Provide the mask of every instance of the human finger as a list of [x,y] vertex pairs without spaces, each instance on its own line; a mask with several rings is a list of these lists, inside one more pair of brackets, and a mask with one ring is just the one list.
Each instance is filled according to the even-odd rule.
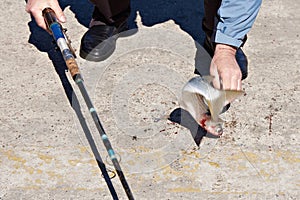
[[58,3],[58,1],[54,1],[51,3],[51,7],[55,13],[57,18],[59,21],[64,23],[65,21],[66,23],[66,18],[61,8]]

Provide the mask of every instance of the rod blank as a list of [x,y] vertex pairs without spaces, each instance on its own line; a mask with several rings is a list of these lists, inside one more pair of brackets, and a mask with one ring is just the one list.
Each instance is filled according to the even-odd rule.
[[[106,133],[105,132],[103,127],[101,123],[95,108],[94,107],[86,89],[76,61],[68,45],[61,26],[57,20],[56,16],[54,12],[51,8],[47,8],[43,10],[43,15],[48,28],[53,36],[57,44],[60,49],[71,75],[78,86],[88,108],[99,133],[110,158],[118,175],[127,196],[129,200],[134,200],[133,195],[127,182],[125,176],[117,159],[114,151]],[[111,194],[116,196],[116,193],[113,187],[109,187]],[[109,185],[112,184],[109,179]],[[101,170],[103,172],[102,167]]]

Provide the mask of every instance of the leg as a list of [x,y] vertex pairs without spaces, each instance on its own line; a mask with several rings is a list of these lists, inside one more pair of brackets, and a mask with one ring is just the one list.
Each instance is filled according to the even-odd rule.
[[130,0],[91,0],[91,1],[95,6],[95,8],[93,14],[93,19],[94,19],[108,25],[113,25],[117,26],[123,22],[127,19],[130,13]]
[[[205,41],[203,46],[210,55],[212,57],[213,57],[215,48],[215,45],[211,40],[215,33],[216,26],[218,22],[218,16],[217,12],[221,5],[222,1],[220,0],[204,0],[204,3],[205,15],[202,22],[202,27],[206,35]],[[243,80],[247,77],[248,73],[248,61],[246,56],[242,50],[241,48],[238,48],[236,55],[236,59],[238,64],[239,64],[242,74],[242,80]],[[247,36],[245,36],[244,40],[244,44],[246,42]]]
[[121,32],[128,30],[127,19],[130,13],[130,0],[90,0],[95,6],[93,14],[93,18],[90,24],[90,28],[84,35],[81,41],[80,52],[80,56],[85,59],[91,61],[102,61],[109,57],[114,51],[116,45],[116,41],[119,36]]
[[[218,16],[217,12],[221,5],[222,1],[223,0],[204,0],[204,9],[205,13],[204,16],[202,23],[202,28],[205,32],[206,36],[203,47],[208,53],[211,57],[213,57],[215,49],[215,45],[211,40],[215,33],[216,26],[218,22]],[[242,79],[243,81],[246,77],[247,79],[248,71],[248,61],[246,56],[242,50],[241,48],[238,48],[236,55],[237,64],[238,63],[242,73]],[[227,104],[223,109],[221,113],[225,112],[230,108],[230,104]],[[196,69],[195,72],[196,73],[200,74],[201,72],[199,73]],[[247,37],[245,36],[244,42],[245,42]]]
[[221,4],[221,0],[204,0],[204,5],[205,13],[202,24],[202,27],[205,32],[207,37],[210,38],[213,34],[215,27],[217,23],[217,12]]
[[[211,57],[212,58],[214,54],[215,45],[211,42],[211,38],[214,32],[217,22],[217,12],[221,4],[221,0],[204,0],[204,16],[202,22],[202,28],[206,35],[205,40],[203,46],[204,48]],[[199,66],[196,62],[196,67],[194,72],[195,74],[208,76],[209,74],[209,70],[210,62],[212,61],[204,62],[203,60],[203,56],[202,51],[197,50],[196,57],[198,58],[195,60],[201,59]]]

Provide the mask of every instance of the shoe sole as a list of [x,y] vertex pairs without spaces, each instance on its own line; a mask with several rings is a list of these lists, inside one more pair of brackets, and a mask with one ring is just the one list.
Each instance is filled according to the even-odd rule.
[[109,49],[104,52],[106,53],[101,54],[98,56],[92,55],[92,51],[88,53],[83,50],[80,47],[80,54],[79,52],[80,57],[81,57],[86,60],[91,61],[98,62],[106,60],[106,59],[112,55],[116,47],[116,39],[112,38],[110,38],[107,40],[103,42],[108,42],[108,40],[113,40],[114,44],[110,46],[112,47],[110,48]]

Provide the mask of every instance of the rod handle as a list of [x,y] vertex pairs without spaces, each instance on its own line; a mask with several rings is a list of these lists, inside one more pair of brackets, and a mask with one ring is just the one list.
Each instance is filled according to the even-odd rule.
[[45,8],[42,12],[42,14],[43,16],[48,29],[49,30],[51,31],[50,27],[52,23],[58,22],[55,12],[49,7]]
[[74,58],[72,58],[67,60],[66,59],[66,64],[69,71],[74,80],[75,80],[76,76],[76,75],[80,74],[79,68],[77,64],[77,63]]
[[[67,50],[72,54],[70,49],[70,47],[66,40],[62,27],[58,21],[55,13],[52,9],[48,7],[43,10],[42,13],[43,16],[48,29],[51,34],[53,34],[54,37],[58,46],[59,46],[63,55],[68,69],[74,80],[77,74],[80,74],[78,66],[76,60],[75,60],[73,55],[70,56],[72,57],[66,56],[66,53],[63,51]],[[65,40],[64,41],[68,47],[66,48],[62,48],[58,43],[59,38],[63,38]],[[52,27],[51,29],[51,25],[55,23],[58,24],[59,27]],[[52,28],[54,28],[53,30],[52,32]]]

